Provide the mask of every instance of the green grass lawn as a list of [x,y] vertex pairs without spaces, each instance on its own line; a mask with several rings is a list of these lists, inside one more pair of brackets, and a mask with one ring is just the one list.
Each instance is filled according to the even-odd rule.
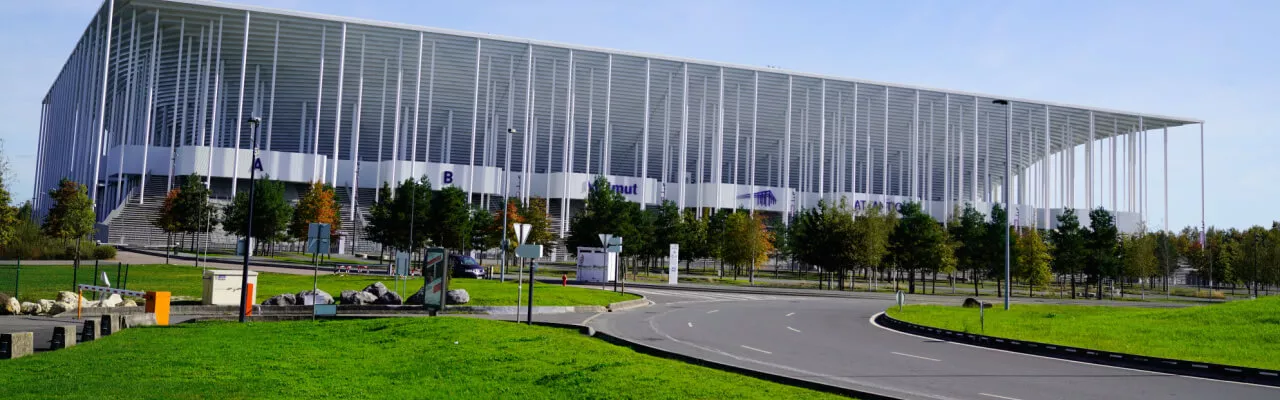
[[[986,311],[985,335],[1093,349],[1186,360],[1280,370],[1280,296],[1270,296],[1251,301],[1245,300],[1213,305],[1176,309],[1051,305],[1016,305],[1008,312],[997,307]],[[906,306],[900,313],[895,306],[887,311],[889,316],[909,322],[964,332],[983,333],[979,320],[978,310],[951,306]]]
[[[359,398],[512,399],[621,398],[652,399],[719,398],[750,399],[838,398],[827,394],[638,353],[565,329],[519,325],[506,322],[464,318],[447,317],[257,323],[212,322],[132,329],[67,349],[4,361],[6,398],[218,398],[222,399],[297,398]],[[49,380],[54,375],[73,379]]]
[[[200,298],[202,290],[202,269],[186,266],[161,265],[134,265],[128,269],[127,289],[149,291],[169,291],[176,297]],[[55,298],[57,292],[72,289],[73,268],[69,266],[31,266],[22,268],[19,298],[24,301]],[[638,296],[607,291],[545,284],[538,284],[535,293],[534,304],[540,306],[607,305],[611,303],[639,298]],[[466,289],[471,299],[468,305],[488,306],[516,304],[517,286],[516,282],[500,283],[495,280],[453,279],[449,285],[454,289]],[[258,276],[258,293],[255,301],[259,303],[272,296],[284,293],[295,293],[312,288],[313,278],[309,275],[295,275],[261,272]],[[321,275],[318,280],[319,288],[337,297],[342,290],[360,290],[375,282],[382,282],[389,288],[395,288],[394,278],[385,276],[345,275]],[[13,288],[13,269],[0,270],[0,291],[11,292]],[[78,283],[93,284],[93,267],[80,267]],[[406,298],[423,286],[423,279],[409,279],[403,294]],[[115,286],[119,286],[114,263],[110,268],[103,268]],[[524,287],[526,297],[528,288],[527,281]]]

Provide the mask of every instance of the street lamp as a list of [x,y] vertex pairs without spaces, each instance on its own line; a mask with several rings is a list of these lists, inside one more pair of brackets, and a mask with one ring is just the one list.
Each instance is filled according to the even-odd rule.
[[1011,250],[1009,229],[1011,212],[1010,195],[1011,158],[1012,125],[1012,104],[1006,100],[998,99],[991,102],[995,104],[1007,106],[1006,145],[1005,172],[1003,181],[1003,194],[1006,214],[1004,223],[1005,251],[1005,278],[1004,309],[1009,311],[1010,305],[1011,283],[1010,262]]
[[[256,171],[260,165],[258,161],[257,144],[258,127],[261,121],[257,116],[248,118],[248,122],[251,126],[251,145],[253,160],[250,164],[249,199],[249,209],[246,224],[245,248],[242,269],[242,280],[240,308],[238,319],[241,323],[245,322],[248,306],[248,294],[249,261],[252,250],[251,243],[255,201],[255,185]],[[232,179],[236,179],[234,172]]]
[[502,251],[502,263],[500,277],[500,282],[505,282],[505,277],[507,270],[507,264],[509,249],[509,245],[507,235],[507,210],[509,199],[509,167],[511,156],[511,137],[517,134],[517,130],[513,128],[507,128],[507,135],[506,149],[503,173],[503,201],[500,211],[503,217],[502,222],[502,241],[500,247]]

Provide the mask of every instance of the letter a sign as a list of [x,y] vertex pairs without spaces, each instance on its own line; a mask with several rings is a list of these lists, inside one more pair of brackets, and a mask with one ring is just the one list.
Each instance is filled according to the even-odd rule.
[[255,158],[252,168],[253,170],[260,171],[264,171],[264,170],[261,159],[259,158]]

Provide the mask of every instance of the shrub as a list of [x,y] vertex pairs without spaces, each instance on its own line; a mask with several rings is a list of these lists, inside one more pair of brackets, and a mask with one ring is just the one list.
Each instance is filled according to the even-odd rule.
[[117,251],[115,247],[108,245],[99,245],[94,248],[93,253],[94,259],[101,260],[115,259]]

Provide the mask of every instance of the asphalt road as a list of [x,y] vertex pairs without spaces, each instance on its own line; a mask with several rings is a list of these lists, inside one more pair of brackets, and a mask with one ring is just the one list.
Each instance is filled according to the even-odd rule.
[[913,336],[879,327],[869,322],[872,317],[892,304],[892,300],[827,298],[646,289],[632,289],[657,303],[651,307],[601,315],[588,321],[596,329],[670,351],[759,370],[896,397],[916,399],[982,399],[986,400],[1079,399],[1280,399],[1280,389],[1124,369],[1003,352]]

